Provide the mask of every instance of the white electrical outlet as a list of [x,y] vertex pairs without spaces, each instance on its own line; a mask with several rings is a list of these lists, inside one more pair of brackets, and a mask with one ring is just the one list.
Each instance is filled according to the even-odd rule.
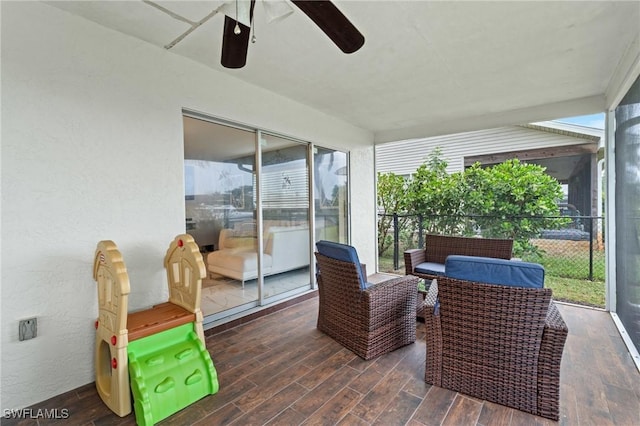
[[37,333],[37,318],[34,317],[29,319],[21,320],[19,322],[19,340],[22,341],[31,339],[36,337]]

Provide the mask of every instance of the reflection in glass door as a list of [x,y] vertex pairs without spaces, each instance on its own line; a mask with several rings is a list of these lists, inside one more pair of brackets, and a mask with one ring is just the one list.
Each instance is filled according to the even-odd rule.
[[293,295],[310,289],[310,254],[308,145],[267,134],[261,133],[260,203],[262,210],[262,228],[263,252],[262,261],[264,277],[263,299]]
[[203,282],[201,308],[204,315],[214,319],[254,307],[259,299],[256,221],[255,190],[255,133],[184,116],[185,158],[184,162],[186,231],[194,237],[202,252],[208,276]]
[[343,243],[348,243],[348,198],[347,194],[348,180],[347,157],[346,153],[316,146],[314,158],[314,193],[315,231],[315,241],[324,240]]

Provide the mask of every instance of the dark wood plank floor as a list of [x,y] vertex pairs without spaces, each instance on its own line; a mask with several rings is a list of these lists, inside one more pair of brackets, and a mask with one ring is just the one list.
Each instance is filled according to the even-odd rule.
[[[514,425],[551,424],[555,422],[426,384],[423,380],[425,356],[424,325],[418,324],[418,339],[416,343],[371,361],[364,361],[315,329],[317,302],[315,298],[207,338],[207,345],[219,375],[220,391],[215,395],[203,399],[162,422],[166,425],[299,425]],[[640,425],[640,376],[609,315],[602,311],[559,305],[570,331],[562,362],[561,405],[561,425]],[[85,425],[134,425],[134,415],[118,418],[106,408],[97,395],[93,383],[36,405],[32,409],[67,409],[71,417],[59,423]],[[3,419],[2,424],[49,424],[55,421]]]

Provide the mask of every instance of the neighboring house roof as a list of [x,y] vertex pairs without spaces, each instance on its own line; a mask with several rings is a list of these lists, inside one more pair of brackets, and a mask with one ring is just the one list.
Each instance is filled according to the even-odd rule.
[[[602,148],[604,139],[602,130],[558,122],[541,122],[433,137],[400,141],[376,146],[376,168],[379,173],[391,172],[401,175],[410,175],[427,160],[436,147],[440,147],[443,159],[448,163],[447,172],[451,173],[465,169],[465,158],[497,156],[502,153],[520,153],[524,155],[513,155],[528,160],[537,160],[564,156],[568,158],[595,152]],[[492,163],[488,160],[482,162]]]
[[604,130],[595,128],[560,122],[558,121],[547,121],[543,122],[539,122],[521,125],[524,127],[535,129],[557,134],[596,141],[602,144],[604,143]]

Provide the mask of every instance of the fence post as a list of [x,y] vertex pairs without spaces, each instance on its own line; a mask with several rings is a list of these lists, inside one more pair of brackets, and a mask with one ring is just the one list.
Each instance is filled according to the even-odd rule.
[[394,270],[397,270],[399,266],[399,235],[398,214],[396,213],[393,214],[394,236]]
[[394,236],[393,235],[394,241],[394,270],[397,270],[399,266],[399,241],[398,218],[398,214],[394,212],[393,216]]
[[589,280],[593,282],[593,218],[591,215],[589,218]]
[[424,246],[423,231],[423,215],[419,213],[418,218],[418,248],[423,248]]

